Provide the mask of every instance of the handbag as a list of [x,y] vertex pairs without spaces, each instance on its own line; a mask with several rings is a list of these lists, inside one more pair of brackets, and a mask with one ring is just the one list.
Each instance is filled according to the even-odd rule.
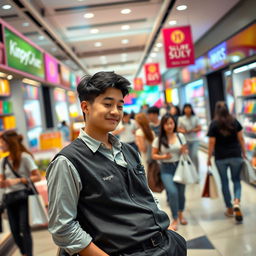
[[175,182],[183,184],[193,184],[198,182],[198,175],[194,165],[188,154],[181,154],[179,162],[174,175],[173,180]]
[[[11,205],[21,200],[26,200],[28,197],[28,195],[33,194],[33,191],[31,187],[24,183],[25,187],[23,190],[20,190],[8,193],[3,195],[3,199],[4,205]],[[14,170],[7,157],[5,157],[3,161],[3,174],[5,177],[5,171],[6,165],[8,165],[12,173],[18,178],[22,178],[22,176],[20,175]]]
[[248,159],[244,159],[243,165],[242,166],[241,175],[241,179],[242,179],[248,183],[256,184],[256,175],[255,171],[252,166],[250,162],[249,163]]
[[206,175],[205,182],[203,188],[201,197],[209,198],[213,199],[218,198],[218,190],[216,182],[214,176],[210,170],[208,170]]
[[154,192],[160,193],[163,191],[164,187],[164,186],[161,179],[160,172],[160,167],[159,163],[155,160],[151,159],[148,164],[147,176],[148,184],[149,188]]

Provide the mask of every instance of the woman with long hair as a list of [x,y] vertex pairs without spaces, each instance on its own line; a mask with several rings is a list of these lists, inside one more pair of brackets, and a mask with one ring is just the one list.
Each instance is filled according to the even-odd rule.
[[176,133],[176,125],[175,120],[173,116],[169,114],[165,114],[161,119],[160,128],[160,132],[159,137],[155,138],[152,145],[152,158],[161,162],[160,168],[161,172],[161,178],[167,193],[167,197],[171,211],[172,211],[173,220],[170,227],[174,230],[177,230],[179,221],[183,225],[187,224],[187,220],[183,217],[183,213],[185,206],[185,186],[186,185],[174,182],[173,179],[180,157],[181,153],[187,153],[187,149],[186,140],[183,134],[179,133],[180,134]]
[[[222,187],[222,192],[227,210],[226,209],[225,216],[230,217],[235,216],[236,221],[240,222],[244,219],[240,207],[241,189],[240,178],[240,174],[243,162],[243,158],[246,158],[246,153],[244,140],[242,132],[242,127],[238,120],[233,117],[229,112],[226,103],[222,101],[216,102],[215,111],[215,116],[213,121],[211,122],[208,133],[209,139],[208,160],[207,164],[211,167],[211,157],[214,151],[215,161],[218,171],[220,175]],[[230,168],[232,180],[234,185],[234,200],[232,205],[231,195],[229,188],[229,183],[227,171],[229,167]]]
[[199,170],[198,157],[198,153],[199,141],[197,136],[197,132],[201,131],[201,125],[199,124],[199,120],[197,116],[195,114],[191,104],[187,103],[183,106],[182,114],[183,115],[178,118],[178,132],[183,133],[186,139],[188,147],[189,153],[189,155],[195,166],[197,170],[198,172]]
[[135,119],[139,127],[140,128],[136,130],[135,135],[135,141],[141,155],[142,163],[144,166],[145,170],[147,170],[147,166],[148,162],[151,158],[151,145],[153,141],[154,137],[154,134],[150,127],[149,121],[145,113],[140,113],[135,116]]
[[[7,213],[10,227],[14,240],[23,256],[32,256],[32,240],[31,231],[29,226],[28,205],[27,186],[29,179],[33,182],[39,181],[41,177],[36,165],[31,154],[22,143],[23,136],[14,131],[5,131],[0,136],[0,145],[3,152],[9,152],[9,156],[0,160],[0,187],[4,189],[4,197],[6,200]],[[19,175],[15,176],[15,171]]]

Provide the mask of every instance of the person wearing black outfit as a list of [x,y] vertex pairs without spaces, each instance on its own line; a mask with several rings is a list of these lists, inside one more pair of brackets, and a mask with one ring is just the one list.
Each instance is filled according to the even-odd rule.
[[[242,167],[243,162],[243,158],[246,158],[246,153],[244,140],[242,132],[242,127],[238,120],[236,119],[229,113],[228,108],[225,102],[220,101],[216,103],[215,110],[215,119],[211,122],[208,133],[209,138],[208,161],[208,166],[212,165],[211,164],[211,157],[214,151],[215,161],[221,180],[223,197],[227,208],[225,214],[227,217],[231,217],[235,216],[236,221],[240,222],[244,219],[240,207],[241,190],[240,175]],[[231,172],[231,176],[234,186],[234,200],[232,205],[230,190],[229,189],[228,169],[229,167]]]
[[79,137],[57,154],[49,166],[47,172],[47,177],[49,196],[49,229],[56,244],[67,252],[61,252],[61,255],[104,256],[109,255],[114,256],[129,255],[140,256],[144,255],[159,256],[186,256],[186,244],[184,239],[173,231],[168,230],[169,220],[167,214],[159,209],[147,184],[144,167],[141,165],[138,153],[129,145],[121,142],[111,133],[117,126],[123,115],[124,96],[128,94],[130,83],[125,78],[112,72],[99,72],[91,76],[85,76],[80,82],[77,88],[82,110],[86,117],[86,127],[80,130]]
[[0,166],[0,186],[4,191],[4,202],[6,206],[9,223],[14,240],[23,256],[32,256],[32,240],[31,231],[29,226],[28,207],[28,197],[27,190],[28,178],[33,182],[39,181],[41,178],[40,174],[34,161],[32,155],[25,147],[22,143],[22,135],[17,134],[15,131],[7,131],[0,135],[0,141],[1,147],[4,152],[9,152],[9,156],[1,159]]

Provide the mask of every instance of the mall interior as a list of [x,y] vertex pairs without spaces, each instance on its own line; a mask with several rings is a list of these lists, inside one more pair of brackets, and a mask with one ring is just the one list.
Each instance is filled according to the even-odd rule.
[[[132,88],[128,96],[124,97],[124,112],[136,114],[146,107],[157,106],[160,110],[160,116],[168,111],[170,106],[175,105],[181,109],[185,103],[190,103],[199,121],[201,129],[197,134],[199,145],[198,155],[199,161],[199,183],[186,185],[186,206],[184,212],[188,225],[179,225],[177,232],[187,240],[187,256],[256,256],[256,185],[246,179],[242,179],[241,207],[243,214],[243,221],[238,223],[233,219],[224,215],[225,209],[220,179],[216,166],[211,167],[216,183],[218,196],[214,198],[203,198],[202,194],[208,169],[207,164],[207,156],[209,139],[207,132],[213,117],[216,101],[225,101],[231,114],[242,124],[247,157],[256,173],[256,4],[256,0],[125,0],[0,0],[0,133],[13,129],[24,137],[24,143],[32,153],[42,177],[41,181],[35,183],[47,212],[48,200],[46,169],[53,157],[65,146],[75,139],[84,125],[83,116],[76,90],[79,81],[85,75],[92,75],[100,71],[113,71],[129,80]],[[33,256],[57,256],[58,246],[54,243],[46,224],[32,226]],[[2,214],[2,232],[0,232],[0,256],[17,256],[21,255],[10,230],[8,218],[5,210]],[[166,190],[159,193],[152,192],[159,201],[161,209],[172,219],[171,211],[166,198]],[[68,127],[68,139],[64,135],[60,126],[64,120]],[[0,158],[8,157],[8,152],[0,150]],[[233,186],[231,181],[229,190],[233,191]],[[0,195],[4,195],[4,189],[0,189]]]

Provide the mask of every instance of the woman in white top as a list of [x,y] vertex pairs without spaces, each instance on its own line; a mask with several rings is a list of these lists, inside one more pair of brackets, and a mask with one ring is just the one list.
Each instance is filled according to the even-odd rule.
[[199,171],[198,160],[198,154],[199,140],[197,136],[197,132],[201,131],[201,126],[200,126],[198,117],[196,116],[194,112],[191,104],[187,103],[188,104],[184,104],[182,114],[182,116],[178,118],[178,132],[183,133],[186,139],[188,145],[189,155],[191,159],[196,167],[197,171]]
[[[9,152],[9,156],[0,160],[0,188],[3,188],[5,193],[5,200],[7,211],[10,228],[15,242],[19,248],[22,255],[27,256],[32,256],[32,239],[30,227],[29,228],[28,203],[27,185],[29,179],[33,182],[39,181],[41,178],[39,172],[31,154],[22,143],[22,135],[17,134],[15,131],[5,131],[0,137],[0,143],[1,147],[4,152]],[[18,177],[13,173],[17,173],[19,177]]]
[[185,185],[173,181],[173,177],[175,173],[181,154],[187,152],[186,140],[183,134],[176,133],[176,125],[174,117],[171,114],[167,114],[162,117],[160,125],[160,132],[159,137],[155,138],[152,144],[152,158],[161,162],[160,168],[161,170],[161,177],[162,181],[167,193],[168,202],[172,212],[173,220],[171,226],[173,230],[177,230],[178,226],[178,222],[183,225],[187,224],[187,220],[183,217],[183,213],[185,206]]
[[135,116],[135,119],[139,127],[140,128],[136,130],[135,137],[136,144],[138,147],[139,151],[141,155],[142,162],[147,174],[147,166],[148,162],[151,158],[151,145],[153,141],[154,137],[154,134],[150,127],[148,118],[147,117],[145,113],[140,113]]

